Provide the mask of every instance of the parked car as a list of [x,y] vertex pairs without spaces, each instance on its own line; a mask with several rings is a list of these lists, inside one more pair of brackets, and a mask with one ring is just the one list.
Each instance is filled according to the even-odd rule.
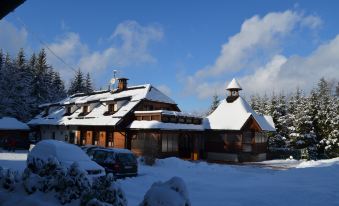
[[137,176],[138,170],[138,165],[137,160],[135,156],[131,151],[126,149],[108,148],[98,148],[93,151],[93,154],[92,159],[100,165],[105,168],[106,173],[113,173],[116,178],[123,177],[133,176]]
[[88,156],[92,157],[93,155],[94,150],[99,148],[103,148],[104,147],[93,145],[83,145],[85,146],[81,146],[81,148]]
[[59,161],[62,166],[68,167],[74,163],[74,162],[78,162],[79,167],[86,171],[90,177],[97,177],[105,175],[105,169],[101,166],[95,162],[90,159],[88,155],[77,146],[72,144],[56,140],[42,140],[35,145],[28,154],[27,159],[27,167],[30,167],[32,165],[29,165],[33,159],[39,159],[43,161],[47,161],[51,157],[55,157]]

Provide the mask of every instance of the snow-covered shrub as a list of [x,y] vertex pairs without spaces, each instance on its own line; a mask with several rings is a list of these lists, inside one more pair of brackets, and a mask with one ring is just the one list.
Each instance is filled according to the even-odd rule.
[[2,169],[1,167],[0,172],[0,181],[3,188],[9,191],[13,191],[15,189],[16,185],[19,181],[20,180],[19,175],[17,171],[13,171],[9,169]]
[[57,176],[58,178],[56,188],[57,193],[58,191],[57,197],[60,201],[63,204],[71,202],[73,200],[78,199],[84,194],[89,192],[91,186],[90,181],[87,176],[87,172],[83,170],[79,167],[78,163],[74,162],[68,169],[66,174],[64,175],[61,174]]
[[50,157],[45,161],[38,158],[32,158],[28,160],[28,166],[25,170],[22,176],[23,184],[26,192],[30,194],[35,192],[37,190],[44,192],[48,192],[58,188],[60,183],[59,180],[63,178],[66,174],[66,169],[60,165],[59,161],[54,157]]
[[92,199],[84,206],[111,206],[111,204],[110,204],[100,201],[95,198],[93,199]]
[[186,186],[184,182],[181,178],[177,177],[172,178],[166,182],[155,182],[147,192],[144,197],[143,201],[141,202],[140,206],[189,206],[191,205],[189,200],[188,193]]
[[23,173],[22,176],[23,186],[25,190],[28,194],[32,194],[33,193],[41,188],[41,183],[42,179],[39,175],[32,173],[32,171],[28,168],[26,168]]
[[98,201],[103,204],[107,203],[114,206],[127,206],[127,200],[124,193],[118,185],[114,182],[114,178],[112,174],[108,174],[108,175],[100,177],[95,179],[92,185],[91,189],[87,194],[83,196],[82,201],[82,205],[90,205],[94,204],[95,201],[96,205]]

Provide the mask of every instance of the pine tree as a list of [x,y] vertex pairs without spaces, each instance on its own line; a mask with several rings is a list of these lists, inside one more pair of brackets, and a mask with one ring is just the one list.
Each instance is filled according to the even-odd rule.
[[14,66],[13,68],[15,71],[16,75],[12,77],[14,83],[16,87],[15,99],[14,100],[16,103],[15,112],[14,116],[20,120],[25,121],[26,121],[32,118],[32,109],[34,100],[31,97],[32,86],[31,86],[33,82],[33,74],[32,70],[28,67],[27,62],[25,58],[24,50],[22,49],[21,48],[14,62]]
[[[48,92],[49,86],[50,77],[49,72],[49,66],[47,65],[46,54],[44,49],[42,49],[39,53],[37,58],[36,58],[33,70],[34,70],[34,78],[35,76],[33,83],[33,96],[35,97],[36,101],[36,108],[40,105],[44,103],[48,103],[49,101],[49,90]],[[34,61],[34,57],[32,57],[30,61]]]
[[85,81],[83,75],[82,71],[79,68],[77,72],[76,72],[74,77],[71,82],[70,87],[68,91],[68,95],[71,95],[77,93],[86,93]]
[[52,84],[51,86],[53,90],[53,94],[52,98],[54,101],[58,101],[66,97],[66,93],[64,83],[61,79],[61,78],[58,72],[53,72],[52,75]]
[[15,104],[16,86],[13,82],[13,77],[17,76],[16,75],[13,62],[12,62],[9,54],[7,53],[4,59],[1,71],[0,80],[0,96],[1,94],[0,103],[0,116],[13,116],[12,114],[16,113],[15,112],[15,108],[17,105]]
[[89,73],[87,73],[85,80],[85,93],[88,93],[86,94],[93,92],[93,90],[92,81]]
[[252,95],[250,99],[250,103],[251,107],[255,112],[259,113],[260,109],[260,99],[261,99],[259,95],[255,94],[257,95]]
[[215,109],[219,106],[220,100],[218,95],[217,94],[213,95],[212,100],[212,101],[209,111],[207,112],[207,116],[208,115],[214,112]]
[[277,98],[274,94],[272,97],[271,102],[271,115],[275,124],[276,132],[274,136],[269,139],[269,145],[271,149],[273,147],[278,148],[284,147],[286,146],[286,142],[288,135],[288,128],[286,125],[287,119],[286,114],[287,116],[286,105],[286,97],[281,93]]
[[311,112],[311,109],[308,98],[304,96],[300,96],[297,100],[296,108],[295,108],[293,116],[294,116],[293,126],[295,130],[290,135],[291,142],[294,147],[297,148],[306,148],[310,147],[314,148],[316,143],[316,136],[314,130]]

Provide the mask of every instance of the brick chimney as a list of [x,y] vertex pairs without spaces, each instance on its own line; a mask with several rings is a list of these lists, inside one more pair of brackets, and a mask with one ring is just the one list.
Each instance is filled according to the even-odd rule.
[[123,91],[127,89],[127,80],[130,80],[126,78],[118,78],[118,91]]

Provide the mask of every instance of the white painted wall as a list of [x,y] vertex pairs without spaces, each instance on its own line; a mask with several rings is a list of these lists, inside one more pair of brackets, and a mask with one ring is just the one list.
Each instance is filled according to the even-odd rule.
[[[68,130],[66,126],[62,126],[42,125],[40,127],[41,135],[42,139],[54,139],[62,141],[65,141],[66,135],[68,139],[67,141],[69,141],[70,135],[70,133],[75,131],[76,129],[76,127],[69,126]],[[52,137],[54,136],[55,138]]]

